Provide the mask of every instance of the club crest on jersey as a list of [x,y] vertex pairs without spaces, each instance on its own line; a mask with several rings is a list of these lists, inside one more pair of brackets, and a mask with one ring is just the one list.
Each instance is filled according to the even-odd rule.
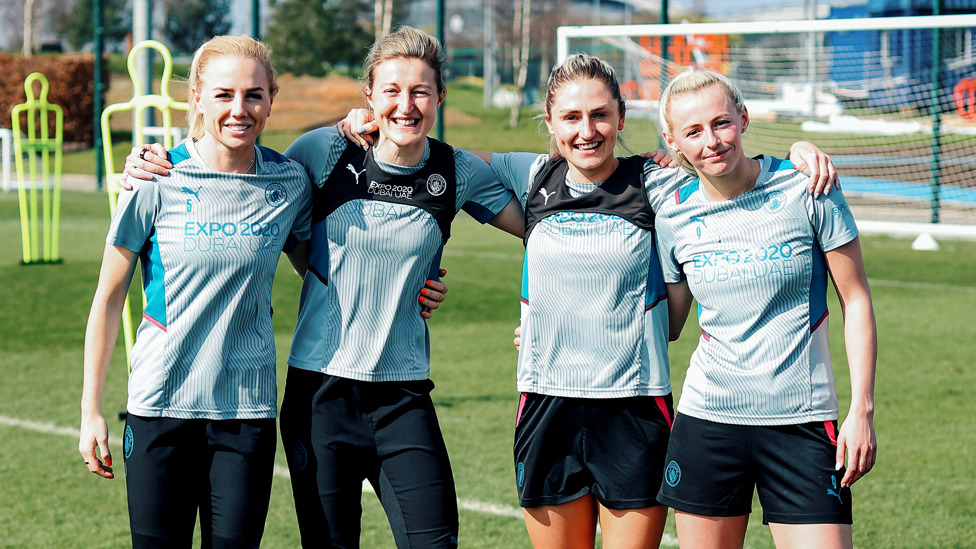
[[266,187],[266,202],[273,207],[277,207],[283,204],[287,198],[287,194],[285,186],[280,183],[275,182],[270,184]]
[[439,174],[432,174],[427,181],[427,191],[433,196],[440,196],[447,190],[447,183],[445,178]]
[[775,214],[781,211],[785,207],[787,200],[785,193],[781,191],[774,191],[767,194],[763,206],[764,211],[770,214]]

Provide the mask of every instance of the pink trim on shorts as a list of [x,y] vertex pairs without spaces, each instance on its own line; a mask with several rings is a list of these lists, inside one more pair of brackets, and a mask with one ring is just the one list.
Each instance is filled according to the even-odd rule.
[[666,420],[668,425],[670,431],[673,427],[674,418],[671,417],[666,404],[665,398],[662,396],[654,396],[654,400],[662,414]]
[[516,420],[516,427],[518,427],[526,402],[527,398],[527,393],[522,392],[520,396]]
[[157,320],[145,313],[143,313],[143,318],[144,318],[165,332],[168,328],[163,324]]
[[831,443],[835,446],[837,445],[837,434],[834,425],[832,421],[825,421],[824,424],[825,430]]

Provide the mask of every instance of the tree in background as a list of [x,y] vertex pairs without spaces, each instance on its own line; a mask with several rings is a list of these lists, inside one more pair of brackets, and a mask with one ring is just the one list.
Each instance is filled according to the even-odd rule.
[[[71,49],[77,50],[94,41],[93,22],[93,0],[80,0],[75,3],[65,24],[59,26],[59,32],[67,39]],[[123,42],[132,28],[131,13],[127,0],[102,0],[103,12],[103,34],[106,42]]]
[[271,46],[276,67],[280,72],[301,75],[324,76],[336,67],[343,66],[354,68],[361,66],[362,60],[373,39],[371,24],[374,4],[369,0],[331,0],[323,4],[322,0],[282,0],[277,4],[265,37],[266,42]]
[[[516,14],[514,33],[519,36],[519,46],[515,48],[512,55],[514,64],[515,83],[519,99],[523,96],[527,78],[531,40],[530,36],[531,26],[531,0],[520,0]],[[511,106],[509,121],[509,126],[514,128],[518,125],[521,103],[517,102]]]
[[205,41],[217,35],[225,35],[230,31],[232,24],[230,14],[232,6],[232,0],[167,0],[166,5],[166,14],[163,33],[174,52],[191,53]]

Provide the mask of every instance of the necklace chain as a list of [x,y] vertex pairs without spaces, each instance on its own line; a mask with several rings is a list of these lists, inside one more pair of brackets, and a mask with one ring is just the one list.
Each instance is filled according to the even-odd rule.
[[244,173],[247,174],[251,173],[252,166],[253,168],[255,164],[256,155],[256,151],[255,151],[249,164]]

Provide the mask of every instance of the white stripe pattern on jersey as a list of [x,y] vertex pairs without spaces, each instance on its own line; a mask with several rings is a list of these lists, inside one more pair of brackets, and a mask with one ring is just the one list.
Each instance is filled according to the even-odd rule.
[[310,185],[300,166],[263,147],[267,157],[258,161],[259,175],[227,174],[208,169],[189,140],[172,151],[176,165],[170,175],[123,194],[107,241],[140,251],[148,304],[134,344],[127,409],[132,414],[149,417],[228,419],[272,418],[276,416],[276,362],[270,300],[273,277],[284,242],[296,224],[308,223]]
[[658,216],[658,234],[665,279],[671,283],[685,277],[699,306],[699,322],[703,333],[688,370],[678,411],[695,417],[724,424],[777,425],[838,419],[838,407],[828,349],[826,311],[826,270],[823,252],[851,241],[858,234],[848,207],[839,190],[815,200],[806,190],[807,178],[785,161],[763,157],[763,169],[754,189],[732,200],[710,201],[697,181],[681,188],[662,208]]

